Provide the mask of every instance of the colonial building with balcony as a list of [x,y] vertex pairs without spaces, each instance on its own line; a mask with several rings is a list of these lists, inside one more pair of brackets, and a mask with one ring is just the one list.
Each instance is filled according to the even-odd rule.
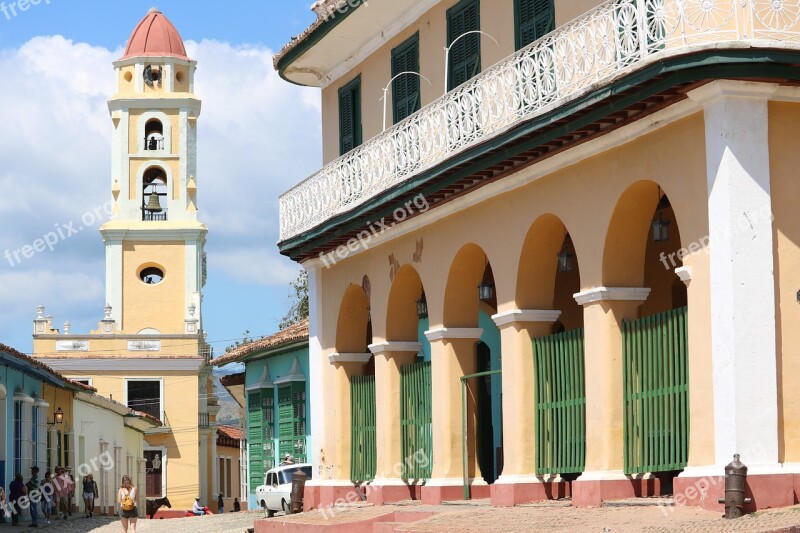
[[324,166],[280,198],[280,251],[308,269],[310,294],[309,379],[315,400],[311,408],[314,473],[305,495],[313,505],[327,505],[358,487],[375,503],[413,497],[428,502],[487,495],[499,506],[570,494],[575,505],[596,505],[604,500],[657,493],[682,495],[689,503],[717,509],[725,466],[737,452],[749,467],[748,488],[756,508],[794,504],[800,485],[800,390],[790,385],[799,372],[800,222],[791,203],[799,192],[800,153],[792,143],[800,128],[800,7],[794,2],[767,0],[440,0],[379,2],[322,0],[314,5],[318,20],[276,54],[275,65],[284,80],[321,89]]
[[113,205],[111,219],[100,228],[106,251],[106,305],[97,329],[87,334],[71,331],[68,323],[58,329],[41,305],[34,321],[34,356],[69,377],[89,384],[102,394],[159,420],[162,424],[147,430],[144,454],[146,478],[141,492],[148,498],[168,496],[175,508],[190,508],[198,494],[204,502],[215,502],[219,489],[216,449],[215,417],[219,410],[211,384],[211,351],[205,340],[202,317],[202,293],[206,278],[205,241],[208,228],[197,217],[197,169],[196,130],[201,104],[194,92],[195,61],[188,58],[179,32],[161,12],[153,9],[134,27],[123,56],[113,64],[118,89],[109,102],[112,136],[109,190]]

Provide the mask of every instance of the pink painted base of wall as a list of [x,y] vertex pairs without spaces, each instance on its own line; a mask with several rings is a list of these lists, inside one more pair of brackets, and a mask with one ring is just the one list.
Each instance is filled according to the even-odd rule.
[[[423,486],[421,492],[421,500],[423,504],[432,505],[438,505],[445,501],[453,501],[464,500],[464,491],[463,486]],[[472,485],[470,488],[470,499],[489,499],[491,496],[491,485]]]
[[405,485],[401,486],[391,485],[384,486],[370,485],[367,495],[367,501],[375,505],[382,505],[390,503],[394,503],[407,500],[420,500],[420,485]]
[[[800,474],[771,474],[767,475],[748,475],[746,481],[745,496],[753,499],[752,503],[745,505],[744,512],[752,512],[762,509],[791,506],[797,504],[800,500]],[[674,497],[676,505],[688,505],[699,506],[704,509],[713,511],[724,512],[724,505],[718,503],[718,499],[724,496],[724,476],[714,476],[712,477],[679,477],[674,479]]]
[[603,480],[579,480],[572,481],[572,499],[574,507],[596,507],[601,505],[603,501],[641,497],[657,496],[660,492],[660,483],[658,479]]
[[490,486],[491,490],[491,500],[492,506],[499,507],[512,507],[518,504],[544,500],[564,498],[570,496],[569,484],[563,481],[556,483],[525,483],[503,484],[494,484]]
[[421,500],[424,505],[438,505],[445,501],[460,500],[464,500],[464,494],[463,487],[459,486],[423,486],[421,493]]

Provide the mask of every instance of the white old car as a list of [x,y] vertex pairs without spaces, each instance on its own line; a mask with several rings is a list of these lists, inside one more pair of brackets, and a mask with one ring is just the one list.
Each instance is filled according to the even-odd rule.
[[289,513],[291,501],[292,478],[294,472],[298,469],[302,470],[306,475],[309,481],[312,476],[312,465],[307,463],[298,463],[300,464],[282,465],[268,471],[265,478],[265,484],[256,488],[256,498],[259,505],[266,510],[268,517],[272,517],[278,511],[282,511],[287,514]]

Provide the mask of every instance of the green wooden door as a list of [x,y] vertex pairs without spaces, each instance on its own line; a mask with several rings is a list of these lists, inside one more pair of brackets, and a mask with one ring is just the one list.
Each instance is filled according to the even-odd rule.
[[534,339],[536,430],[536,474],[561,474],[582,472],[585,467],[586,433],[585,407],[586,403],[584,364],[584,331],[580,329]]
[[250,470],[250,491],[254,493],[256,488],[264,483],[264,477],[265,471],[263,448],[264,441],[263,432],[263,419],[261,410],[262,394],[259,392],[252,392],[248,394],[248,422],[247,420]]
[[351,480],[355,482],[369,481],[374,479],[376,470],[376,442],[375,389],[375,375],[355,376],[351,378],[351,424],[352,428],[351,439]]
[[429,479],[431,474],[432,458],[432,414],[431,391],[431,362],[421,362],[407,365],[400,368],[400,405],[402,454],[401,461],[403,466],[402,473],[402,478],[408,480]]
[[688,433],[689,429],[687,324],[688,308],[684,307],[663,313],[623,323],[624,419],[624,469],[626,474],[679,470],[686,466],[688,458]]

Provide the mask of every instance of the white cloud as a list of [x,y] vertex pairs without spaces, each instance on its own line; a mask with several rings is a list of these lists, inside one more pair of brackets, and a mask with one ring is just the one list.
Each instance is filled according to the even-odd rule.
[[[199,218],[208,225],[209,276],[223,283],[225,278],[268,286],[284,284],[295,277],[297,267],[277,253],[278,225],[277,200],[279,194],[320,166],[319,90],[300,88],[282,81],[272,67],[271,50],[205,40],[185,43],[190,56],[197,60],[196,94],[204,103],[198,126],[198,196]],[[104,204],[110,197],[111,124],[106,103],[115,88],[112,61],[122,53],[56,37],[36,37],[17,49],[0,50],[0,72],[11,73],[0,87],[0,191],[0,253],[21,248],[60,224],[79,220],[82,214]],[[12,267],[0,257],[0,341],[24,338],[6,324],[12,315],[32,318],[36,304],[43,303],[66,314],[73,323],[94,324],[103,307],[104,249],[96,225],[58,244],[54,252],[45,252]]]

